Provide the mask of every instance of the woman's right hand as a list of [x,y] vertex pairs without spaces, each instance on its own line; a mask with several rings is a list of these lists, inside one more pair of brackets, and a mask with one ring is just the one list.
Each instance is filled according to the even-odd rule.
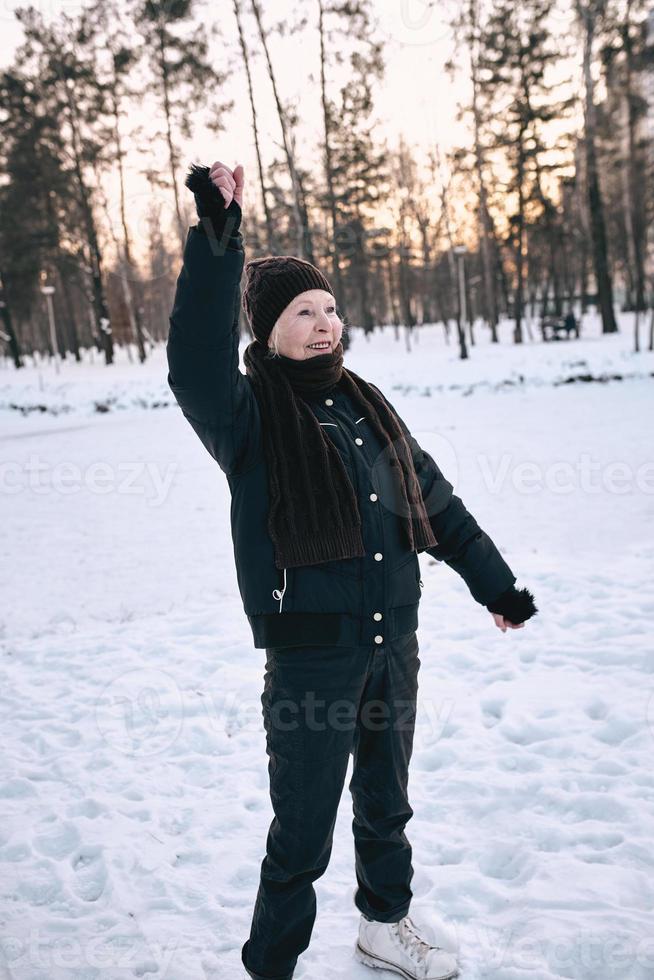
[[211,165],[209,176],[213,183],[218,188],[225,200],[224,208],[228,208],[233,198],[242,210],[243,204],[244,176],[243,166],[239,164],[232,170],[220,161],[216,161]]

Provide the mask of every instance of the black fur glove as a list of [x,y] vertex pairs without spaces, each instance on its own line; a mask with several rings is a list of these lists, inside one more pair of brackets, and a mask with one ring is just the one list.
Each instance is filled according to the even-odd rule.
[[533,594],[526,588],[518,590],[512,585],[492,602],[485,606],[490,612],[497,613],[503,616],[514,625],[518,625],[535,615],[538,611],[535,603]]
[[206,223],[209,219],[218,240],[233,242],[237,240],[242,216],[241,207],[235,199],[231,201],[229,207],[225,208],[225,200],[222,194],[210,178],[210,168],[202,165],[191,164],[184,185],[194,193],[196,208],[201,224],[206,232]]

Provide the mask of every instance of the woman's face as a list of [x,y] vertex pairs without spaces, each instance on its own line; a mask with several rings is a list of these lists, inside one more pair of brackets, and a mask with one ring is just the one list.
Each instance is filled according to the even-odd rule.
[[343,324],[336,311],[336,303],[332,294],[322,289],[312,289],[300,293],[291,301],[278,318],[268,340],[268,346],[274,348],[276,342],[278,353],[287,357],[300,360],[332,352],[340,341],[343,328]]

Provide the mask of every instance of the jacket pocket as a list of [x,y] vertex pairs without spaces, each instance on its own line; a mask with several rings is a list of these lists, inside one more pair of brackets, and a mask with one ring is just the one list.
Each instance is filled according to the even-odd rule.
[[419,566],[415,550],[411,551],[403,557],[400,557],[396,564],[392,568],[393,573],[398,572],[401,570],[406,570],[406,566],[413,562],[418,579],[419,577]]
[[361,563],[362,559],[359,556],[354,558],[338,559],[320,563],[321,569],[325,572],[353,580],[357,580],[361,579]]

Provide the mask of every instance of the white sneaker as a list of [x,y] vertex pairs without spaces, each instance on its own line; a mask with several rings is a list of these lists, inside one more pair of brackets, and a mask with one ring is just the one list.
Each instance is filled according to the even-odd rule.
[[441,946],[432,946],[422,937],[408,915],[397,923],[370,922],[362,915],[360,920],[358,941],[355,947],[355,953],[359,961],[370,967],[394,971],[408,980],[449,980],[459,975],[455,954]]

